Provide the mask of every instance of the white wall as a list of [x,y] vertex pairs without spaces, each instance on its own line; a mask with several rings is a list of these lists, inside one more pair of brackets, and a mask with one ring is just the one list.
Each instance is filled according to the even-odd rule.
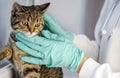
[[[48,2],[52,3],[51,4],[51,5],[48,10],[49,13],[54,17],[55,17],[56,21],[57,19],[59,23],[66,29],[77,34],[81,34],[79,33],[86,34],[90,39],[94,39],[94,28],[99,15],[100,10],[104,1],[105,0],[35,0],[35,4],[40,4]],[[14,1],[18,1],[21,4],[30,5],[32,4],[32,0],[0,0],[0,45],[1,43],[3,47],[8,41],[9,33],[12,31],[10,25],[10,18],[11,8]],[[64,70],[64,78],[78,78],[78,75],[74,73],[72,73],[69,71],[65,69]]]

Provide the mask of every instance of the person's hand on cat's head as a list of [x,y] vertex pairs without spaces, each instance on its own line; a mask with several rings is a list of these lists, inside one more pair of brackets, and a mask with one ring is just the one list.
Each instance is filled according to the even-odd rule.
[[69,40],[73,41],[74,37],[73,33],[70,32],[64,29],[54,18],[47,13],[45,11],[44,15],[44,19],[45,25],[49,30],[50,31],[58,35],[60,35]]

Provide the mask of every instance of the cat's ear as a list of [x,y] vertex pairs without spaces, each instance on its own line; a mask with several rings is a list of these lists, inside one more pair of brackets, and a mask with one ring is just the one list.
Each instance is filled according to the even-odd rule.
[[50,5],[50,3],[44,3],[46,4],[39,5],[39,9],[43,14],[45,12]]
[[25,11],[24,7],[19,4],[16,2],[15,2],[12,7],[12,11],[15,12],[21,12]]

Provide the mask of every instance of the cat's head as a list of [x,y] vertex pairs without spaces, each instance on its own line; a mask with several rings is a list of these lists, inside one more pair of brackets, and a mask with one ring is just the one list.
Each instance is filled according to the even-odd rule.
[[29,37],[32,37],[34,35],[39,34],[42,29],[43,29],[44,25],[43,13],[44,13],[50,4],[51,3],[48,3],[41,5],[24,6],[19,4],[15,2],[13,5],[12,9],[11,18],[11,25],[13,29],[14,32],[22,32]]

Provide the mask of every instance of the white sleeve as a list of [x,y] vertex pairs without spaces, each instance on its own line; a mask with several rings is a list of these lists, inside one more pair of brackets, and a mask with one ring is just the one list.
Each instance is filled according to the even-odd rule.
[[110,67],[109,64],[105,63],[107,64],[103,64],[101,65],[92,59],[91,58],[87,59],[87,60],[83,65],[80,72],[79,73],[79,78],[120,78],[120,72],[112,72]]
[[79,78],[120,78],[120,72],[113,72],[111,69],[110,65],[108,63],[102,64],[101,65],[95,61],[98,56],[97,57],[98,53],[98,49],[97,51],[94,45],[98,46],[95,44],[95,41],[94,44],[84,35],[77,35],[79,36],[75,36],[74,43],[75,45],[76,43],[77,47],[84,51],[85,51],[85,52],[89,58],[90,57],[92,58],[87,59],[83,66],[82,66],[81,70],[79,74]]

